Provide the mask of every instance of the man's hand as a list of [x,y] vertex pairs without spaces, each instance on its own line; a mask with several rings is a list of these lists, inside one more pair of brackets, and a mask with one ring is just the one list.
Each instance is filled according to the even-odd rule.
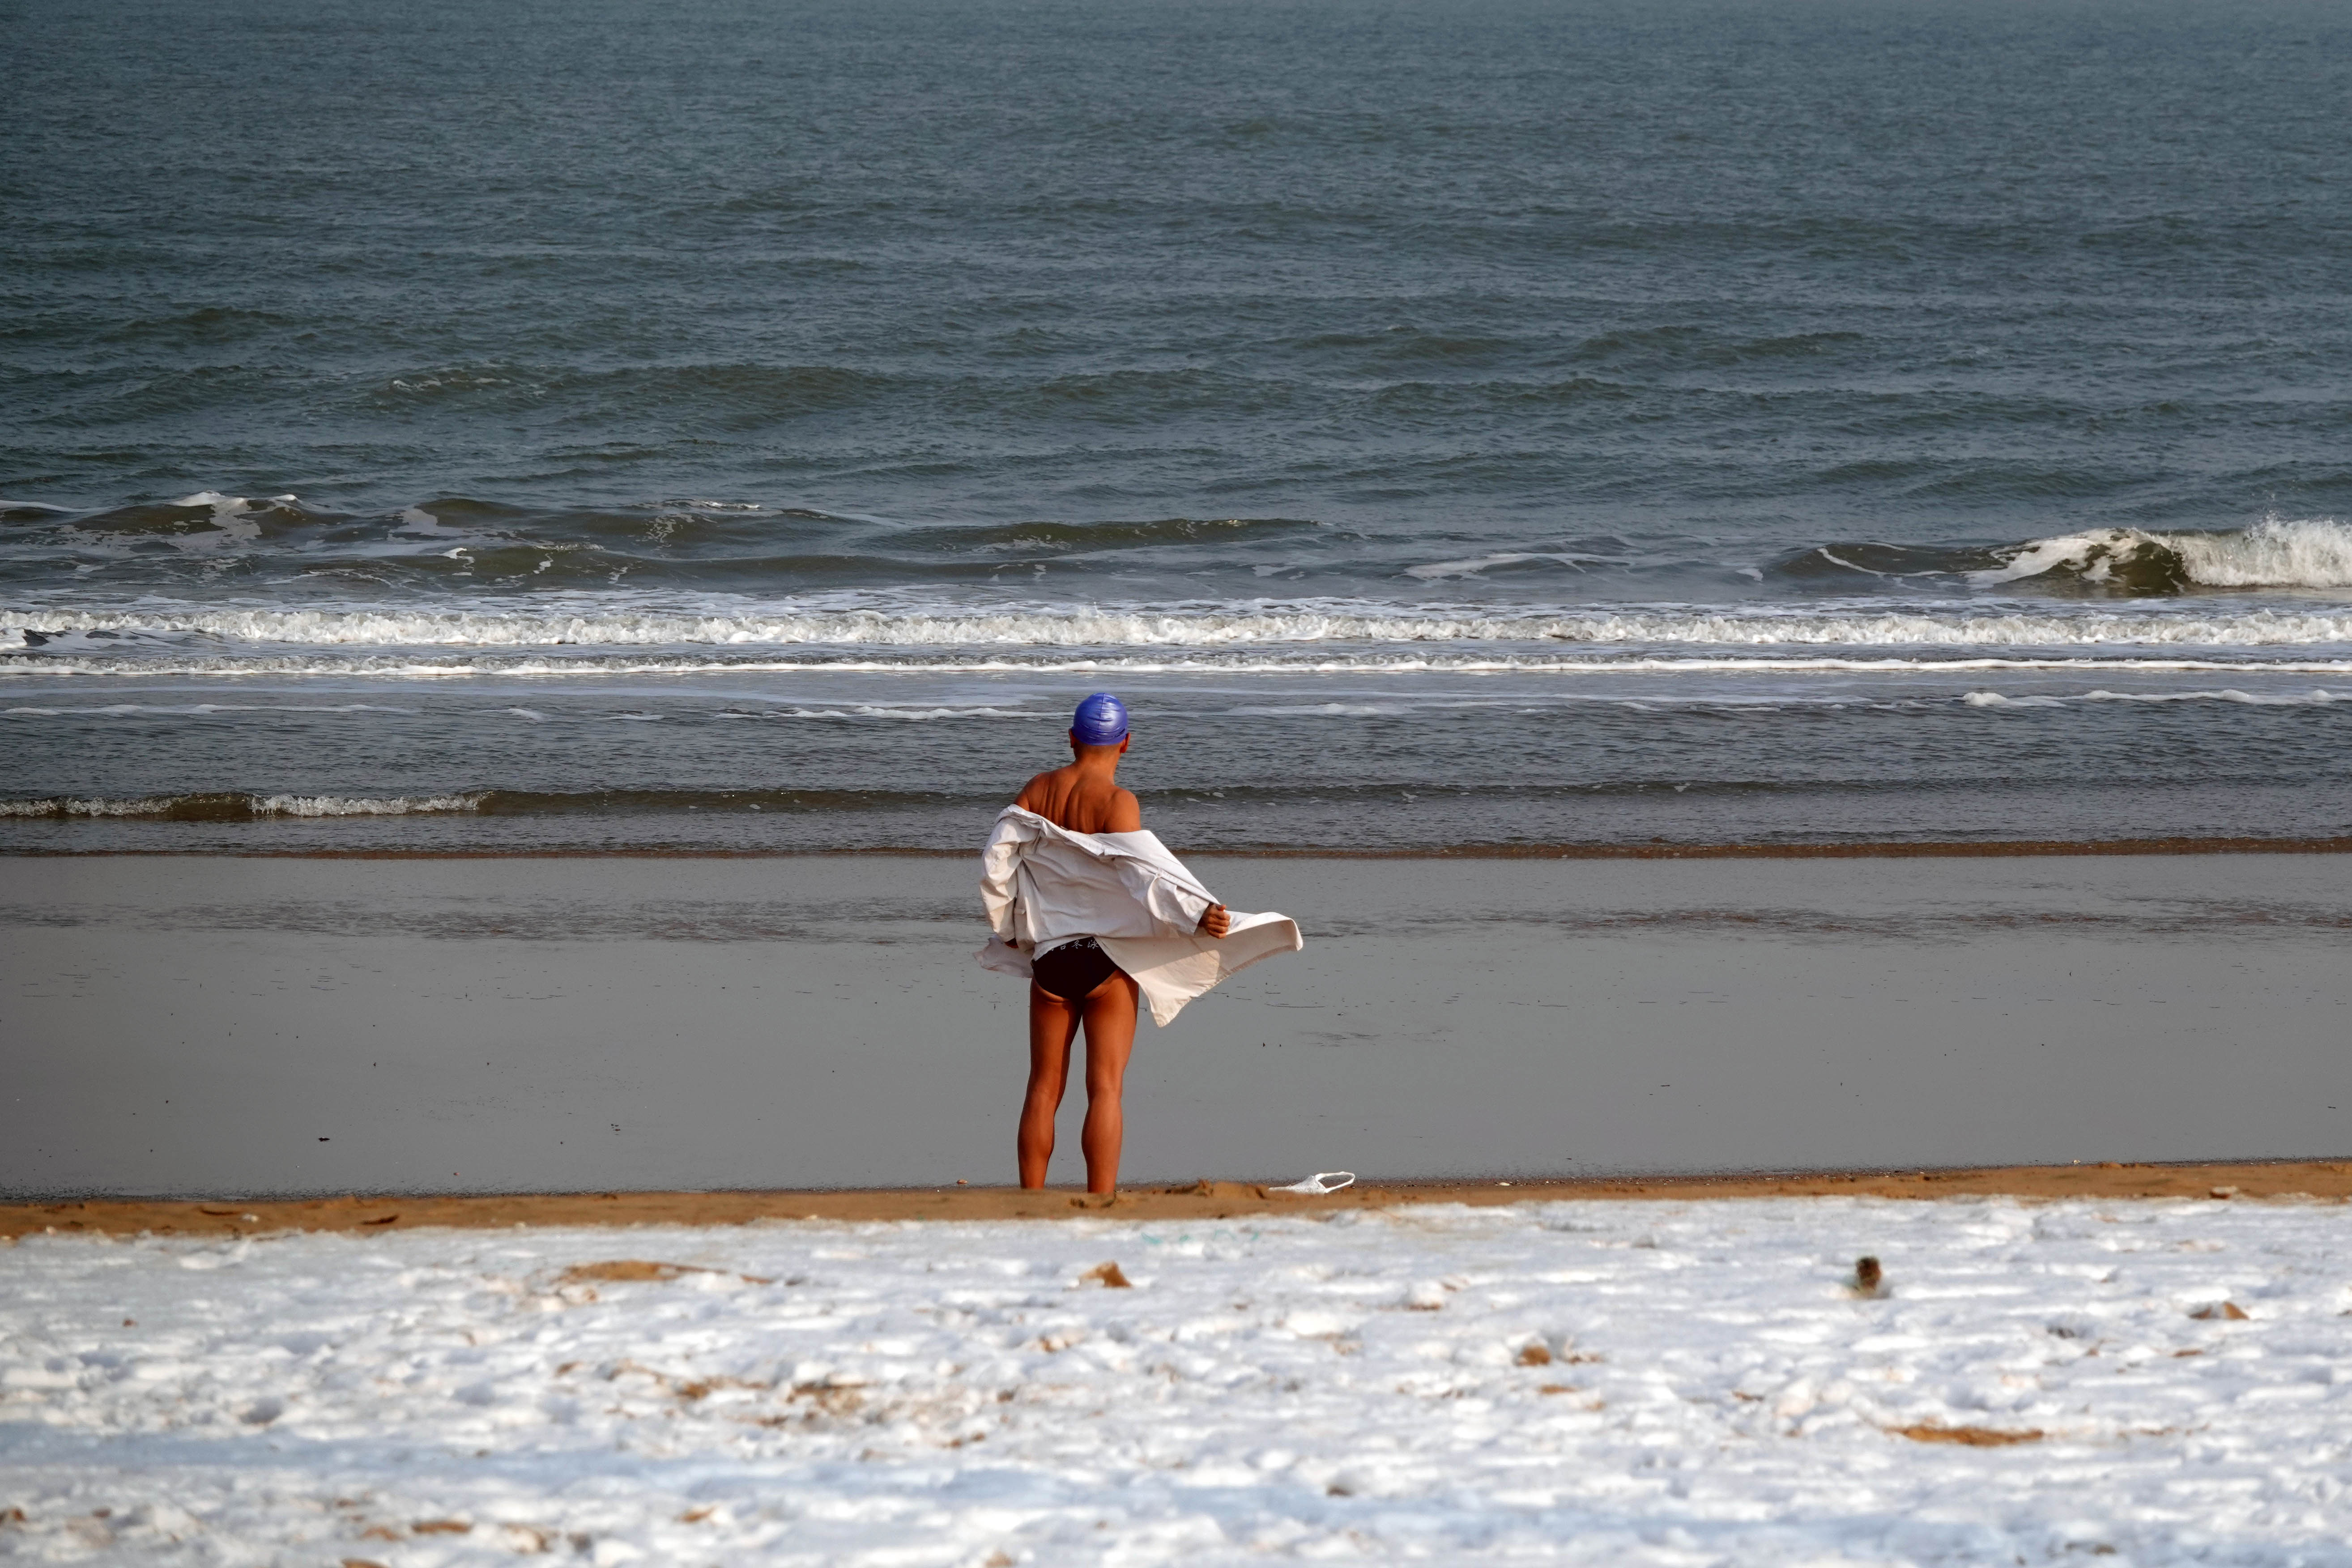
[[1227,935],[1230,928],[1230,916],[1224,905],[1213,903],[1203,914],[1199,923],[1198,933],[1214,939],[1222,939]]

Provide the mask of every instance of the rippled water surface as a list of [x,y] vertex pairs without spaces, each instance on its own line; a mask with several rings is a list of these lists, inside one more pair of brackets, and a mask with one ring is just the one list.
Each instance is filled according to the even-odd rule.
[[17,5],[0,137],[0,848],[251,845],[961,845],[1055,747],[1069,702],[1105,685],[1134,700],[1146,809],[1190,842],[1377,847],[1597,842],[2341,834],[2352,756],[2352,22],[2326,5],[1355,4],[292,5]]

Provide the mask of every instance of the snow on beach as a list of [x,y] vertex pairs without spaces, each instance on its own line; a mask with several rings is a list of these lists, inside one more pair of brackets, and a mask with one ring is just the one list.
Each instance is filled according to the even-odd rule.
[[[2335,1204],[1794,1200],[1426,1207],[1209,1222],[770,1223],[741,1228],[530,1229],[192,1239],[34,1236],[0,1253],[0,1559],[436,1566],[540,1555],[595,1563],[1139,1563],[1348,1557],[1675,1564],[1874,1562],[2352,1564],[2352,1236]],[[1863,1253],[1884,1260],[1882,1294],[1855,1286]]]

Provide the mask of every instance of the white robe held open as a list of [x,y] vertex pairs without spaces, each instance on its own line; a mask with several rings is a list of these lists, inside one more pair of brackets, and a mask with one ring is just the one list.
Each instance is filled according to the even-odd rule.
[[982,894],[992,935],[978,958],[987,967],[1029,979],[1034,950],[1066,937],[1093,936],[1118,966],[1137,980],[1156,1024],[1165,1027],[1192,1000],[1231,975],[1275,953],[1297,951],[1304,943],[1296,922],[1282,914],[1230,912],[1229,934],[1217,940],[1198,933],[1199,920],[1216,900],[1150,831],[1081,835],[1024,808],[1011,805],[1000,815],[982,855]]

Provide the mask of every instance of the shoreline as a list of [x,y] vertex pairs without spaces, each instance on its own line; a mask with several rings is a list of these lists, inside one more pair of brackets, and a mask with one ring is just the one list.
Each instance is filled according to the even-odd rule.
[[[1886,840],[1848,844],[1821,843],[1475,844],[1373,848],[1243,847],[1187,851],[1192,858],[1359,861],[1964,858],[2095,857],[2352,854],[2352,836],[2305,838],[2179,837],[2090,840]],[[292,847],[225,847],[215,844],[183,848],[65,848],[0,844],[0,858],[79,859],[147,858],[422,861],[635,859],[799,860],[835,858],[971,858],[977,849],[910,847],[736,848],[706,846],[482,848]]]
[[770,1220],[816,1220],[849,1223],[1089,1218],[1202,1220],[1451,1204],[1485,1207],[1568,1200],[1669,1201],[1857,1196],[1923,1201],[2008,1196],[2039,1203],[2070,1198],[2352,1201],[2352,1161],[2302,1160],[2240,1163],[2142,1163],[1874,1171],[1412,1182],[1360,1184],[1323,1197],[1281,1194],[1257,1184],[1204,1179],[1189,1184],[1139,1184],[1106,1199],[1061,1187],[1039,1191],[979,1186],[753,1191],[359,1195],[246,1200],[106,1198],[0,1204],[0,1239],[44,1234],[227,1236],[525,1226],[738,1226]]

